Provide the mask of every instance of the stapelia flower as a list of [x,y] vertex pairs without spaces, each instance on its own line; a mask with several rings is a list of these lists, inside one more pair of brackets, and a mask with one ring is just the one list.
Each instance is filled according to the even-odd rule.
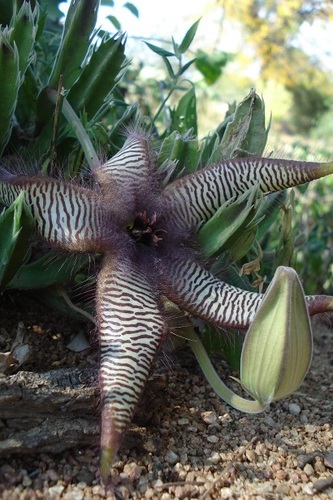
[[[154,156],[149,146],[149,138],[138,132],[131,132],[122,149],[106,163],[93,168],[95,183],[89,188],[43,176],[18,176],[0,169],[0,201],[9,206],[22,191],[39,235],[53,246],[72,251],[102,253],[104,257],[97,280],[96,306],[100,345],[100,379],[102,410],[101,449],[101,476],[105,483],[109,478],[110,468],[133,416],[136,405],[142,393],[154,359],[168,331],[161,296],[166,297],[187,312],[220,326],[248,327],[262,301],[262,294],[243,291],[222,282],[206,269],[198,253],[195,237],[197,230],[205,224],[223,204],[235,199],[255,185],[265,194],[310,181],[333,172],[333,165],[268,159],[233,159],[206,168],[172,183],[165,188],[161,186]],[[332,308],[332,298],[315,296],[306,299],[310,315]]]

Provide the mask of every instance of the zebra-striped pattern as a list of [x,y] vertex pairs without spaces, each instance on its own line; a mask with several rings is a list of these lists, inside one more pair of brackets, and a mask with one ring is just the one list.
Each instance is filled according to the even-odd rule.
[[[163,282],[166,288],[164,292],[166,296],[181,308],[204,320],[211,322],[220,327],[230,327],[244,329],[249,327],[262,302],[264,294],[246,291],[222,282],[195,262],[189,260],[175,259],[171,262],[171,258],[168,264],[164,263]],[[323,312],[333,310],[333,300],[331,296],[305,296],[308,309],[310,316]]]
[[316,179],[333,172],[332,163],[317,163],[280,160],[265,158],[254,159],[248,158],[241,158],[226,161],[220,164],[209,167],[176,181],[166,188],[164,192],[165,199],[170,211],[170,216],[180,228],[194,228],[210,219],[219,207],[225,203],[242,194],[255,185],[259,185],[260,190],[264,193],[274,192],[305,183],[311,180]]
[[13,177],[9,182],[0,182],[0,201],[6,205],[10,205],[23,190],[25,196],[25,201],[31,212],[37,231],[42,238],[50,243],[66,249],[78,251],[99,251],[104,237],[105,223],[103,223],[103,212],[94,192],[79,186],[46,178]]
[[164,284],[167,288],[164,292],[166,296],[181,308],[204,320],[209,321],[218,326],[226,327],[247,328],[251,322],[262,301],[263,295],[258,293],[245,291],[227,284],[214,277],[210,272],[206,270],[194,261],[179,259],[177,258],[167,264],[164,261],[164,270],[162,278]]
[[106,255],[98,280],[97,295],[97,308],[100,342],[100,382],[102,398],[102,435],[101,439],[102,455],[101,464],[102,476],[107,474],[112,461],[119,448],[123,435],[131,421],[135,408],[144,388],[154,358],[163,337],[166,332],[166,327],[158,305],[157,299],[144,272],[140,271],[135,265],[126,260],[113,257]]
[[144,180],[150,175],[151,169],[148,145],[146,139],[133,137],[127,140],[121,150],[104,164],[95,168],[93,172],[98,181],[101,186],[107,185],[111,182],[115,182],[120,187],[125,187],[132,191],[142,188]]

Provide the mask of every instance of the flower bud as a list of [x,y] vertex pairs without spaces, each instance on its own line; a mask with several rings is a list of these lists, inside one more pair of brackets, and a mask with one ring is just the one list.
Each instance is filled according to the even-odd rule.
[[240,379],[242,385],[249,394],[265,406],[275,400],[288,396],[299,388],[310,366],[313,346],[312,341],[312,334],[308,311],[302,286],[297,274],[291,267],[278,267],[272,281],[267,290],[262,303],[246,335],[241,356]]

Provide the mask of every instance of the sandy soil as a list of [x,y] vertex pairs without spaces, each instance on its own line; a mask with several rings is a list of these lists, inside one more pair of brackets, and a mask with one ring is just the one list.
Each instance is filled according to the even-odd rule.
[[[313,364],[300,393],[273,405],[268,411],[258,415],[241,414],[220,401],[203,378],[191,354],[183,352],[168,361],[162,360],[155,376],[155,383],[148,385],[145,397],[146,411],[142,411],[129,433],[113,469],[113,491],[105,492],[100,484],[98,468],[98,447],[69,450],[60,455],[42,454],[33,456],[11,457],[0,460],[0,498],[5,499],[33,499],[38,498],[75,500],[107,498],[160,499],[275,499],[333,499],[333,381],[332,377],[333,357],[333,330],[319,322],[315,324],[315,348]],[[21,308],[16,296],[0,297],[1,326],[0,351],[4,352],[8,346],[4,345],[7,333],[21,320],[40,335],[40,342],[29,370],[45,370],[67,365],[83,366],[86,361],[83,357],[68,351],[65,347],[70,337],[77,329],[77,323],[58,316],[30,301]],[[220,375],[227,379],[231,373],[224,362],[217,358]]]

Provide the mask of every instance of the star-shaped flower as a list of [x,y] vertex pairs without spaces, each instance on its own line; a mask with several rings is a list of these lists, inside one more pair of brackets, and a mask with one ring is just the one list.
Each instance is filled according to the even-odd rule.
[[[137,403],[142,393],[154,359],[169,330],[164,312],[162,298],[166,297],[186,312],[222,327],[247,328],[251,322],[262,301],[263,295],[238,289],[222,282],[207,269],[195,242],[197,232],[223,204],[239,196],[256,184],[263,193],[274,192],[324,176],[332,172],[332,164],[299,162],[269,159],[235,159],[222,162],[175,181],[163,188],[154,154],[149,145],[149,138],[140,132],[131,132],[121,150],[107,162],[93,168],[94,186],[89,188],[43,176],[16,176],[0,168],[0,201],[9,206],[22,191],[35,223],[38,234],[50,244],[70,251],[102,253],[104,257],[97,281],[96,305],[100,346],[100,384],[102,404],[101,459],[101,473],[103,481],[107,481],[112,463],[132,418]],[[307,297],[308,313],[313,314],[329,309],[331,302],[327,297]]]

